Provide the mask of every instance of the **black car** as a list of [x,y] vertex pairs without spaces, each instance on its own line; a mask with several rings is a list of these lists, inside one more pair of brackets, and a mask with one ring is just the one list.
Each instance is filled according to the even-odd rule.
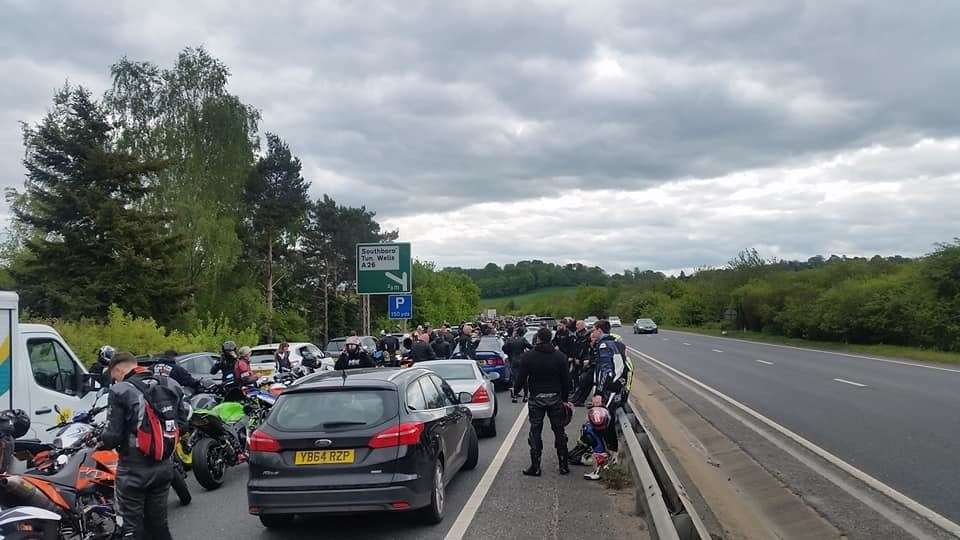
[[258,516],[265,527],[284,526],[298,514],[389,512],[418,511],[426,522],[437,523],[443,519],[446,486],[460,469],[473,469],[478,463],[478,442],[470,410],[465,406],[473,397],[468,393],[455,394],[448,384],[431,371],[415,367],[406,369],[368,369],[319,373],[306,377],[282,393],[265,423],[250,436],[248,496],[249,512]]
[[651,319],[645,318],[647,319],[637,319],[634,324],[633,331],[634,334],[658,334],[658,328],[655,322]]

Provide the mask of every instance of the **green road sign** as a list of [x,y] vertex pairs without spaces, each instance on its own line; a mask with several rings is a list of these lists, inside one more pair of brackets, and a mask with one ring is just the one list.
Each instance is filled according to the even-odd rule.
[[411,249],[409,243],[372,243],[368,244],[357,244],[357,265],[356,278],[358,294],[384,294],[407,293],[412,291]]

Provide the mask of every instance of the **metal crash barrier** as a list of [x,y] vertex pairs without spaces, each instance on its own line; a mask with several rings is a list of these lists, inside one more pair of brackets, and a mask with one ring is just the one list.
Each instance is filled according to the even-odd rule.
[[654,438],[650,436],[648,426],[629,400],[618,417],[620,431],[629,451],[635,480],[637,510],[647,521],[652,538],[663,540],[711,540],[710,535],[694,508],[683,486]]

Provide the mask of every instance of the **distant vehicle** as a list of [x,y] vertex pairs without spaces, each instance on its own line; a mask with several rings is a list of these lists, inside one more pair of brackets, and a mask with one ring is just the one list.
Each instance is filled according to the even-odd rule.
[[288,526],[296,515],[418,511],[423,521],[435,524],[444,519],[447,486],[459,470],[473,470],[478,462],[478,441],[469,404],[473,396],[467,392],[456,394],[448,383],[429,370],[416,367],[405,369],[363,369],[344,372],[323,372],[307,376],[281,394],[267,419],[249,438],[249,479],[247,485],[248,510],[268,528]]
[[638,319],[634,322],[633,330],[633,334],[658,334],[658,328],[656,324],[652,319],[646,318]]
[[[251,352],[250,365],[252,371],[259,376],[272,376],[275,370],[275,355],[279,347],[279,343],[260,345],[253,347]],[[290,343],[290,360],[293,367],[298,366],[301,362],[304,351],[310,350],[321,361],[321,369],[332,370],[335,363],[334,359],[326,358],[324,352],[318,347],[311,343]]]
[[[512,379],[507,378],[507,356],[502,350],[505,341],[497,335],[481,336],[474,352],[474,356],[481,370],[486,373],[497,373],[498,377],[495,383],[496,390],[503,390],[509,388],[513,383]],[[462,357],[458,345],[453,352],[454,357]]]
[[436,373],[447,382],[456,393],[467,392],[472,394],[472,400],[467,406],[472,412],[474,425],[479,435],[483,437],[495,437],[497,433],[496,420],[498,409],[495,392],[494,382],[500,377],[497,372],[483,373],[475,361],[454,359],[420,362],[415,365],[419,368],[426,368]]
[[527,321],[527,326],[546,326],[552,329],[556,328],[558,324],[557,320],[553,317],[535,317]]
[[592,329],[595,324],[599,319],[595,316],[590,316],[583,320],[585,324],[587,329]]
[[608,318],[608,320],[612,328],[622,327],[622,323],[620,318],[616,316],[612,316]]

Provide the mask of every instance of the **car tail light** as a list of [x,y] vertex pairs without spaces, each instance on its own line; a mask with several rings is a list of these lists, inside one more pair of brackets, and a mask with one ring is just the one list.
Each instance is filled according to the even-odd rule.
[[472,398],[471,403],[487,403],[490,401],[490,397],[485,387],[482,384],[473,394]]
[[410,504],[408,502],[404,501],[399,501],[391,503],[391,507],[396,510],[403,510],[408,509],[410,508]]
[[501,366],[505,364],[504,360],[500,357],[499,356],[495,356],[487,360],[487,365],[496,366]]
[[424,429],[424,424],[421,422],[406,422],[389,428],[378,433],[370,439],[368,446],[372,448],[384,448],[419,444],[421,435]]
[[249,450],[255,452],[264,452],[275,453],[280,451],[280,444],[278,440],[271,436],[259,430],[255,430],[250,437],[249,442]]

